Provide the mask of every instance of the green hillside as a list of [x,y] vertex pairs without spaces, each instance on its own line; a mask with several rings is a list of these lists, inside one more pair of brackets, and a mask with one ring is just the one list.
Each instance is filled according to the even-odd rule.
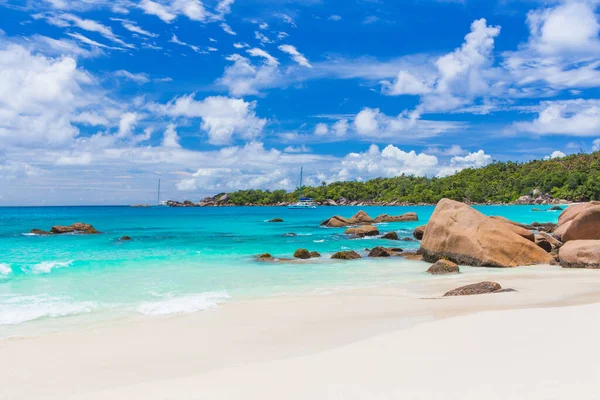
[[[337,182],[317,187],[304,187],[303,195],[318,201],[343,197],[351,201],[380,201],[385,202],[434,203],[443,198],[482,203],[490,201],[505,203],[512,202],[523,195],[530,194],[536,188],[557,198],[573,201],[600,200],[600,151],[589,154],[578,154],[558,159],[546,160],[536,160],[524,163],[510,162],[497,162],[480,169],[467,169],[449,177],[439,178],[431,178],[408,176],[404,175],[392,178],[379,178],[363,182]],[[229,203],[240,205],[245,204],[272,204],[285,201],[289,202],[296,201],[298,197],[297,191],[289,193],[284,190],[267,191],[259,190],[245,190],[231,193]]]

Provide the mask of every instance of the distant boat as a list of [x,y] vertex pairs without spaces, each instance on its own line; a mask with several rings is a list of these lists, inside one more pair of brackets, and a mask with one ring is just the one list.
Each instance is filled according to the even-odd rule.
[[316,207],[312,198],[302,197],[303,183],[302,185],[303,175],[303,166],[301,169],[298,188],[299,192],[299,200],[297,203],[291,204],[287,207],[290,209],[315,209]]
[[157,205],[160,206],[168,206],[167,201],[161,201],[160,198],[161,183],[161,179],[159,177],[158,181],[157,196]]

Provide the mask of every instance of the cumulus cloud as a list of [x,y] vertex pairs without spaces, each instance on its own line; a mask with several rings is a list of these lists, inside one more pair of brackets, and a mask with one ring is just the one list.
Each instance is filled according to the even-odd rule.
[[542,102],[542,108],[537,118],[530,122],[522,122],[514,124],[513,127],[518,131],[530,132],[541,135],[561,135],[584,136],[596,136],[600,130],[600,100],[589,100],[580,99],[576,100],[556,101]]
[[201,129],[207,133],[209,143],[216,145],[222,145],[231,143],[237,137],[248,140],[256,138],[262,131],[268,120],[257,117],[255,112],[256,102],[249,102],[239,99],[220,96],[212,96],[200,101],[194,99],[194,94],[176,98],[164,106],[159,107],[159,110],[167,115],[174,117],[201,118]]
[[171,123],[167,127],[164,133],[162,142],[162,146],[170,148],[181,148],[181,145],[179,143],[180,138],[179,137],[176,130],[176,125]]
[[261,90],[277,86],[280,82],[281,74],[274,62],[269,63],[268,61],[259,65],[255,65],[247,58],[238,54],[234,54],[225,58],[234,63],[226,67],[223,76],[216,81],[218,85],[226,87],[231,95],[235,96],[254,95],[259,94]]
[[553,152],[549,155],[544,157],[545,161],[546,160],[561,158],[566,157],[566,154],[561,151],[557,151],[559,150]]
[[471,153],[465,156],[456,156],[451,158],[450,165],[442,167],[437,174],[438,177],[442,177],[451,175],[461,171],[461,170],[469,168],[480,168],[486,166],[492,162],[492,157],[488,155],[482,150],[476,151],[478,152]]
[[71,119],[79,105],[84,105],[84,88],[92,83],[91,77],[83,71],[78,69],[75,59],[70,57],[52,58],[33,54],[22,46],[16,45],[8,45],[0,48],[0,122],[0,136],[5,145],[10,144],[59,146],[69,142],[79,134],[79,130],[71,124]]
[[452,122],[421,120],[417,113],[404,112],[395,117],[391,117],[384,114],[378,109],[365,108],[356,115],[354,122],[354,126],[358,135],[370,138],[382,138],[411,139],[435,136],[443,132],[450,131],[458,128],[460,124]]

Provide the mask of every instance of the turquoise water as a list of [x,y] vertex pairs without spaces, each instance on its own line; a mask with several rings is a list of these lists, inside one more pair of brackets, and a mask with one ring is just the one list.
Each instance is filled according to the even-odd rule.
[[[231,300],[350,287],[368,286],[425,278],[422,268],[409,268],[410,262],[400,259],[383,261],[370,259],[348,262],[333,262],[326,257],[337,250],[350,249],[359,251],[379,245],[401,247],[407,250],[418,248],[418,242],[393,242],[377,238],[351,239],[343,235],[344,228],[322,228],[319,223],[334,214],[351,217],[360,207],[321,207],[314,210],[291,210],[281,207],[192,208],[70,207],[10,208],[0,208],[0,337],[4,328],[50,319],[67,324],[75,315],[97,320],[126,316],[162,315],[203,310]],[[412,211],[418,214],[420,222],[379,224],[380,232],[396,231],[402,237],[411,237],[414,228],[427,222],[433,210],[431,206],[407,207],[361,207],[373,217],[379,214],[397,215]],[[519,222],[556,222],[559,212],[533,212],[531,206],[479,206],[479,210],[488,215],[501,215]],[[97,235],[34,236],[27,233],[33,228],[48,229],[53,225],[68,225],[75,222],[90,223],[103,234]],[[255,261],[255,254],[268,252],[277,257],[291,257],[295,249],[302,247],[318,251],[325,257],[321,259],[290,263],[265,263]],[[268,223],[269,218],[284,218],[284,223]],[[118,241],[125,234],[134,239],[128,242]],[[295,237],[284,236],[295,232]]]

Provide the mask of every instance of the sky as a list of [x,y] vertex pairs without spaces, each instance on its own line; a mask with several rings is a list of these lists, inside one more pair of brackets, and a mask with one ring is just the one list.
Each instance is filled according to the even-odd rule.
[[509,0],[36,0],[22,1],[0,0],[0,205],[92,205],[156,203],[157,181],[161,179],[162,199],[197,201],[205,196],[242,189],[294,189],[302,165],[306,185],[401,175],[446,176],[466,168],[481,167],[496,161],[526,161],[600,150],[600,0],[523,1]]

